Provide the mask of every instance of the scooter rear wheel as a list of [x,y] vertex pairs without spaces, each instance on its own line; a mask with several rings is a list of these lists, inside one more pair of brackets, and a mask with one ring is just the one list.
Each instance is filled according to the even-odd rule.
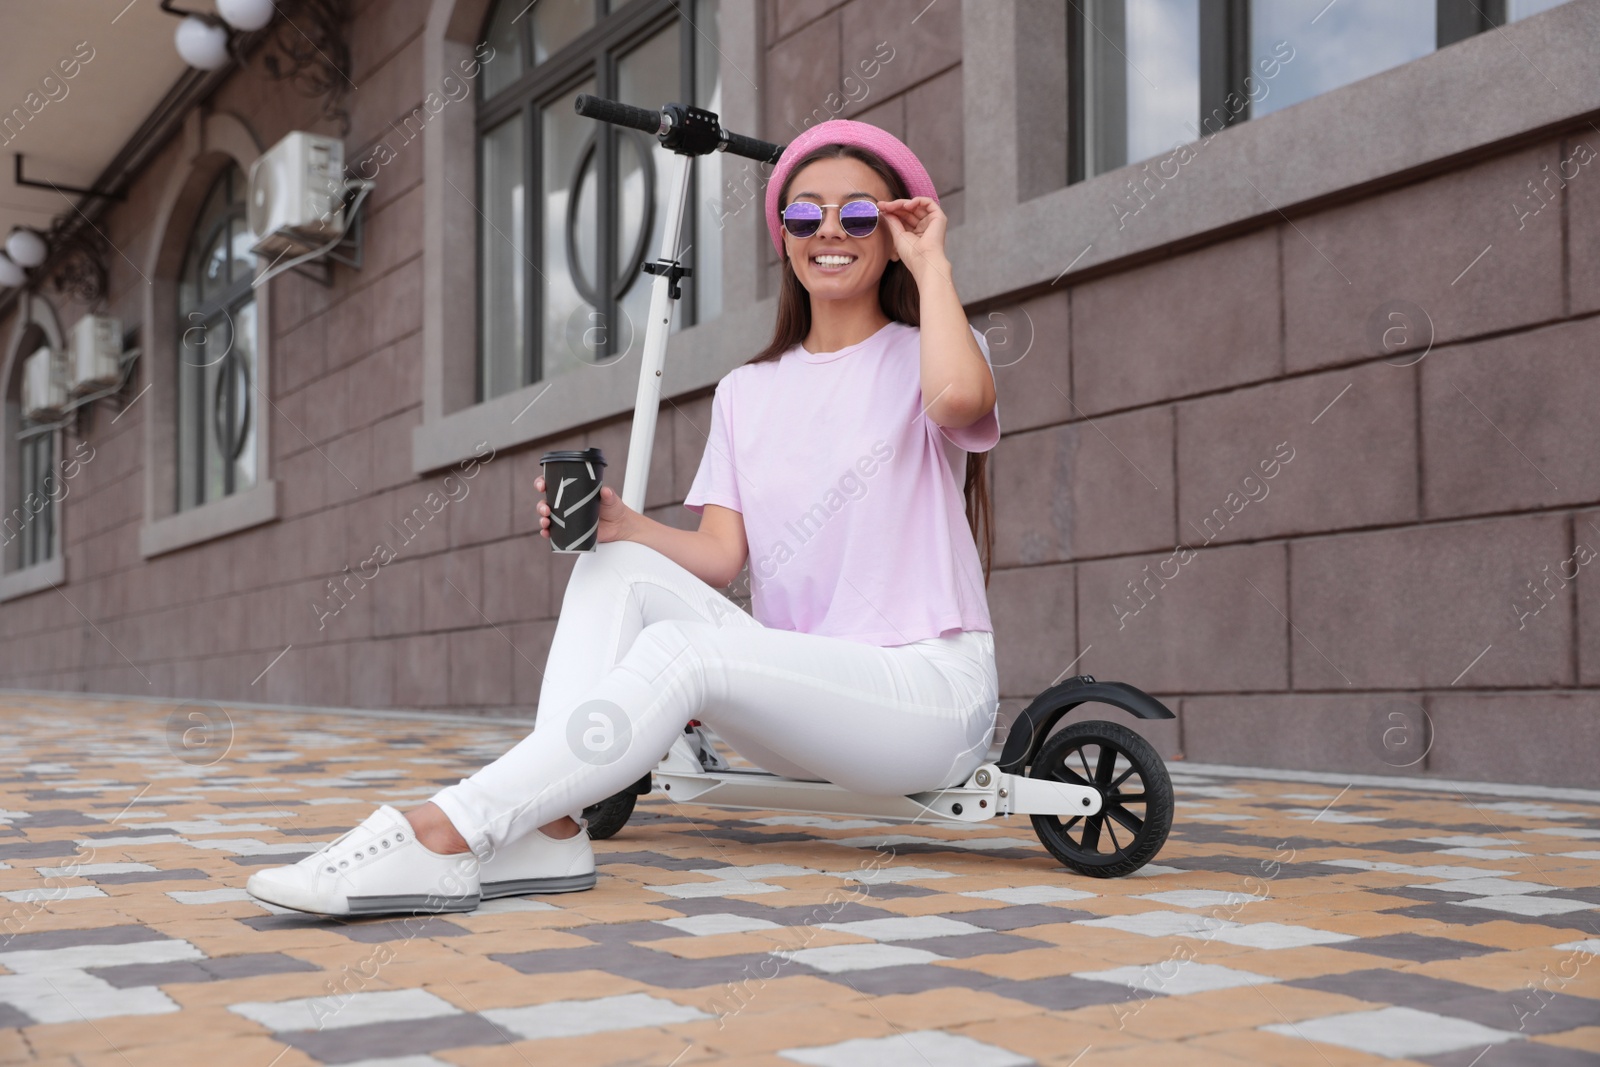
[[587,831],[590,839],[597,840],[610,838],[622,829],[628,821],[634,809],[637,797],[633,791],[625,790],[587,807],[582,813],[587,822]]
[[1104,878],[1124,876],[1138,869],[1157,854],[1168,836],[1175,807],[1171,782],[1163,761],[1153,747],[1135,732],[1118,723],[1094,720],[1072,724],[1047,737],[1028,769],[1028,776],[1096,788],[1103,797],[1100,813],[1072,817],[1064,821],[1055,815],[1033,813],[1030,817],[1040,841],[1063,865],[1080,874]]

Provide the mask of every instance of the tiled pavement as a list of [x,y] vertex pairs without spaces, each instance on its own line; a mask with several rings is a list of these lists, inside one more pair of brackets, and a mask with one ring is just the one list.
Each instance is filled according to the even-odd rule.
[[1600,793],[1510,788],[1501,793],[1233,772],[1177,763],[1178,819],[1164,852],[1136,877],[1105,881],[1070,875],[1041,848],[1022,817],[971,830],[694,807],[650,795],[620,835],[596,845],[602,880],[592,892],[494,901],[467,915],[344,922],[258,905],[242,889],[251,869],[294,860],[387,802],[405,809],[498,755],[526,731],[522,725],[0,694],[0,917],[0,1063],[127,1067],[224,1064],[250,1067],[705,1063],[997,1067],[1013,1064],[1405,1064],[1559,1067],[1600,1062]]

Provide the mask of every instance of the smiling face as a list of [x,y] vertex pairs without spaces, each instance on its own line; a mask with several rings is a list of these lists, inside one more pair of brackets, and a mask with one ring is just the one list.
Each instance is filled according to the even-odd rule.
[[[864,238],[849,237],[840,226],[837,209],[825,207],[822,224],[814,235],[801,239],[783,231],[784,246],[797,278],[813,300],[857,299],[865,293],[875,293],[886,264],[896,257],[887,223],[881,217],[873,233]],[[842,205],[857,199],[885,201],[893,198],[885,179],[860,160],[846,157],[818,159],[792,174],[785,204],[800,201]]]

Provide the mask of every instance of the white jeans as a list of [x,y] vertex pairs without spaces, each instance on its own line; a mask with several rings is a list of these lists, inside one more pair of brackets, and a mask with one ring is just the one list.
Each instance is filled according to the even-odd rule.
[[579,816],[583,808],[625,789],[657,765],[691,718],[700,719],[743,756],[767,771],[877,795],[900,795],[962,783],[986,757],[996,720],[998,689],[992,632],[968,631],[888,647],[764,626],[704,581],[656,550],[633,541],[608,541],[575,560],[549,654],[533,731],[498,759],[431,797],[480,857],[563,815]]

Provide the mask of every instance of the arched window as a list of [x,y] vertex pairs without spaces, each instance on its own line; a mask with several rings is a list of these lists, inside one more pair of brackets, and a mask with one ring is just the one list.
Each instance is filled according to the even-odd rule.
[[4,483],[7,487],[4,514],[0,521],[0,542],[4,549],[3,571],[19,571],[48,561],[55,555],[57,514],[54,502],[61,492],[57,479],[55,452],[59,435],[53,422],[36,424],[23,415],[23,358],[51,346],[45,332],[37,323],[26,326],[19,339],[11,375],[4,394],[5,416],[3,424],[9,432],[4,451],[7,468]]
[[[479,319],[478,400],[488,399],[587,363],[605,363],[642,343],[650,287],[639,266],[658,255],[669,190],[659,164],[662,151],[651,136],[583,119],[574,112],[574,97],[585,92],[653,109],[674,101],[721,111],[716,0],[501,0],[492,8],[478,53],[483,58],[478,87]],[[722,188],[721,154],[699,157],[678,257],[693,268],[673,328],[713,318],[720,312],[720,218],[696,207]]]
[[246,220],[246,179],[238,164],[230,164],[211,187],[188,243],[178,287],[177,478],[177,509],[193,508],[253,487],[256,477],[256,303],[250,282],[255,272],[251,235]]

